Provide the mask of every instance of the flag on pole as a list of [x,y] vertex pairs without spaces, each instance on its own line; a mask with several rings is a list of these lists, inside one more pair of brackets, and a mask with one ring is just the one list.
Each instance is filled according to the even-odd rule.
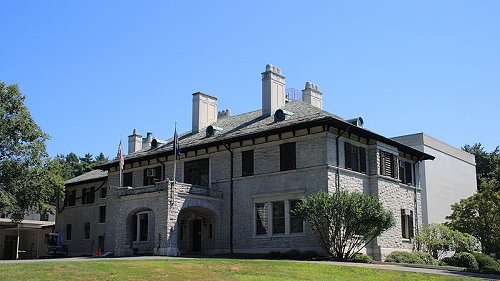
[[117,157],[117,158],[119,162],[119,170],[123,170],[124,162],[123,152],[122,149],[122,145],[121,140],[118,148]]
[[176,131],[176,124],[175,127],[174,132],[173,149],[175,159],[180,160],[181,153],[180,152],[180,147],[179,142],[178,135]]

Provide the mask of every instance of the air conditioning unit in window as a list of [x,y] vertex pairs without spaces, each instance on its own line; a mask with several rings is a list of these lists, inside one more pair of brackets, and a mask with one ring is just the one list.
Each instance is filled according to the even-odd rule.
[[154,177],[156,176],[155,169],[147,169],[146,173],[147,177]]

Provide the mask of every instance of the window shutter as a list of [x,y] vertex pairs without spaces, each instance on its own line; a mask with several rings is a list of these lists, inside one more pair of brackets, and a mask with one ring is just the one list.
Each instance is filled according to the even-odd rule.
[[358,147],[353,145],[351,145],[351,167],[353,171],[359,171],[359,162],[358,151]]
[[407,226],[406,223],[406,213],[404,209],[401,209],[401,222],[402,236],[403,238],[407,238],[406,231]]
[[147,169],[144,169],[143,174],[144,174],[143,179],[143,186],[145,186],[149,185],[147,174]]
[[365,173],[365,175],[367,171],[366,166],[366,152],[365,148],[361,147],[359,147],[359,152],[360,168],[360,172]]
[[81,204],[83,204],[81,205],[86,204],[87,200],[87,189],[85,188],[82,189]]
[[412,166],[411,162],[405,162],[405,166],[406,176],[405,174],[406,178],[405,179],[406,183],[411,185],[413,183],[412,172]]
[[413,238],[414,237],[414,233],[413,218],[413,212],[411,209],[408,216],[408,221],[409,227],[408,225],[409,231],[409,238]]
[[345,168],[348,169],[352,168],[351,159],[351,144],[347,142],[344,143],[345,161]]
[[155,181],[162,181],[162,168],[161,166],[157,166],[156,168],[155,166]]

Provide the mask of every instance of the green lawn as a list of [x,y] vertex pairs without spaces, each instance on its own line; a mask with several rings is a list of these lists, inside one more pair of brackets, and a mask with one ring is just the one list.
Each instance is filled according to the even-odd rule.
[[226,259],[176,259],[154,260],[96,260],[89,261],[62,261],[40,262],[9,264],[0,264],[0,280],[48,280],[52,281],[59,280],[465,280],[465,278],[422,274],[354,267],[338,266],[326,264],[304,263],[281,261]]

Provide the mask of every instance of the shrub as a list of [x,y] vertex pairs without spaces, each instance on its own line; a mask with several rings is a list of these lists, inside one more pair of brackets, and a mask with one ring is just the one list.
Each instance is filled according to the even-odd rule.
[[432,224],[423,228],[419,236],[416,237],[417,242],[422,244],[425,248],[427,252],[431,254],[435,259],[439,258],[437,254],[441,251],[470,252],[480,250],[480,244],[478,239],[469,234],[463,233],[452,229],[442,224]]
[[464,267],[472,269],[479,269],[478,263],[475,258],[471,253],[463,252],[462,253],[458,253],[453,256],[453,262],[455,266]]
[[431,254],[424,252],[414,252],[415,256],[416,255],[424,261],[426,265],[439,265],[439,261],[438,260],[433,258]]
[[368,263],[372,261],[373,259],[372,257],[362,253],[356,253],[352,258],[352,260],[353,262]]
[[391,212],[385,209],[379,201],[374,197],[370,195],[357,192],[338,191],[330,194],[326,192],[318,192],[307,197],[293,210],[293,214],[306,220],[314,231],[320,245],[326,253],[336,260],[347,260],[352,258],[359,250],[367,245],[371,240],[385,231],[395,225],[394,218]]
[[451,266],[455,266],[455,265],[453,257],[446,257],[440,260],[440,261],[445,264]]
[[301,252],[301,259],[306,260],[315,259],[313,258],[318,258],[320,255],[314,251],[303,251],[305,252]]
[[273,251],[269,252],[269,258],[273,259],[277,259],[281,258],[281,252],[279,251]]
[[424,260],[423,260],[417,255],[413,253],[401,251],[395,251],[390,253],[387,257],[385,261],[388,262],[404,263],[413,264],[426,264]]
[[300,251],[296,249],[293,249],[288,251],[282,256],[288,259],[300,259],[301,256],[301,252]]
[[483,270],[494,271],[500,271],[500,264],[494,259],[490,256],[482,253],[479,253],[475,252],[477,253],[472,253],[478,263],[479,269]]

